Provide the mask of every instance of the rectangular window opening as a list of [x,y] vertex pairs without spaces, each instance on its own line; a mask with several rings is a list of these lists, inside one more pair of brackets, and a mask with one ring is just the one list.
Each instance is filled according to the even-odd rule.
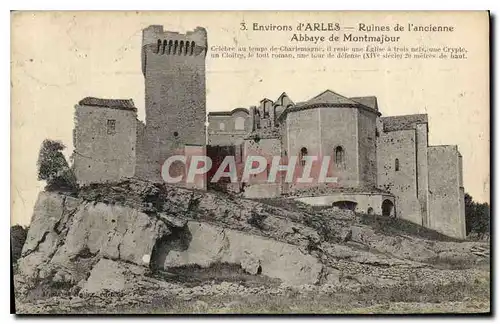
[[112,119],[108,119],[107,122],[107,134],[115,134],[116,132],[116,120]]

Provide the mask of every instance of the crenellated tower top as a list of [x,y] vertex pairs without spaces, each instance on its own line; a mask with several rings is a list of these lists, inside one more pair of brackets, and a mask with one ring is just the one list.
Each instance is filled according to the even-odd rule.
[[207,51],[207,33],[205,28],[200,27],[196,27],[193,31],[189,31],[184,34],[178,32],[168,31],[164,31],[163,26],[159,25],[151,25],[143,30],[142,51],[142,64],[144,74],[146,59],[146,51],[159,55],[201,57],[205,58]]

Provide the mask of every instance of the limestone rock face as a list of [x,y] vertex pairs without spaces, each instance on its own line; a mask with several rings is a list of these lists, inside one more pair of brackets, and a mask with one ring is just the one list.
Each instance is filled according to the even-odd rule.
[[212,265],[230,265],[245,280],[281,281],[283,285],[295,286],[320,285],[341,286],[402,282],[410,280],[427,280],[434,264],[468,267],[489,257],[489,245],[470,242],[443,242],[426,239],[401,232],[389,234],[360,222],[353,213],[333,208],[319,211],[282,200],[268,203],[209,192],[203,192],[131,180],[117,184],[102,184],[79,189],[78,198],[50,192],[40,193],[17,267],[16,282],[21,283],[20,291],[27,291],[38,285],[58,283],[56,286],[92,294],[104,291],[122,291],[132,287],[131,280],[146,280],[145,273],[168,277],[173,268],[196,266],[210,270]]
[[256,274],[260,273],[269,277],[279,279],[290,285],[313,284],[319,282],[323,267],[319,260],[311,255],[303,253],[297,246],[262,237],[247,234],[237,231],[223,228],[205,223],[190,221],[184,234],[180,235],[177,240],[168,240],[156,251],[155,260],[165,269],[189,265],[196,265],[207,267],[214,263],[221,262],[238,264],[250,273]]
[[70,281],[75,283],[86,277],[88,272],[95,262],[102,258],[122,260],[136,264],[148,266],[151,254],[156,241],[170,233],[168,226],[159,219],[128,207],[87,202],[74,198],[60,195],[53,193],[41,192],[35,206],[32,221],[22,253],[22,257],[19,261],[19,270],[22,275],[33,278],[52,278],[57,274],[57,279],[66,277]]
[[83,284],[82,293],[96,293],[104,291],[119,292],[128,289],[133,288],[133,282],[129,279],[134,276],[144,274],[144,268],[142,267],[132,265],[103,258],[94,266],[87,281]]

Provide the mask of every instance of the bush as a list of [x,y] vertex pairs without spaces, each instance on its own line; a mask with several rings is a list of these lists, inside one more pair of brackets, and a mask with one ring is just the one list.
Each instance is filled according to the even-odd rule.
[[473,201],[473,199],[470,195],[466,193],[464,198],[465,202],[466,234],[471,237],[473,236],[479,239],[483,239],[484,237],[489,235],[490,229],[490,208],[488,203],[480,203]]
[[15,263],[20,258],[23,246],[27,236],[27,233],[28,229],[23,227],[19,225],[15,225],[11,227],[11,242],[12,262]]
[[37,163],[38,171],[38,180],[44,180],[48,183],[45,189],[50,191],[57,190],[72,191],[77,188],[76,179],[73,172],[70,168],[64,156],[61,151],[66,147],[59,141],[55,141],[47,139],[42,142]]
[[264,220],[268,217],[267,216],[259,214],[253,211],[252,210],[251,216],[247,221],[247,223],[259,229],[260,230],[265,230]]

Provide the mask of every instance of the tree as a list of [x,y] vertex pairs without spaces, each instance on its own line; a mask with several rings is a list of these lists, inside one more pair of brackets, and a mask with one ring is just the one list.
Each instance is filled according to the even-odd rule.
[[480,238],[483,238],[485,234],[489,234],[490,228],[490,208],[488,203],[481,203],[475,202],[471,196],[466,193],[464,197],[465,204],[465,208],[466,228],[467,235],[471,234],[476,235]]
[[27,233],[28,229],[23,227],[19,225],[15,225],[11,227],[11,244],[12,260],[14,264],[19,258],[20,258],[23,246],[27,236]]
[[47,139],[42,142],[37,163],[38,171],[38,180],[43,180],[47,181],[47,185],[45,189],[50,191],[53,190],[65,190],[73,191],[76,187],[76,179],[73,172],[70,168],[64,156],[61,151],[66,147],[61,142]]

